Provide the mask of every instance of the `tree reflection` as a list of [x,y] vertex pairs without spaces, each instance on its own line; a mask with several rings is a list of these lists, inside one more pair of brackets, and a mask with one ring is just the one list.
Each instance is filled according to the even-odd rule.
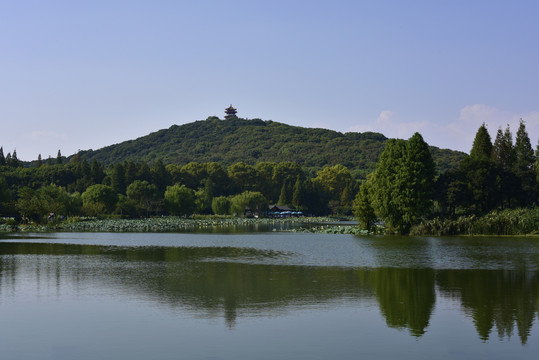
[[488,340],[495,327],[500,338],[510,338],[516,332],[524,345],[527,341],[538,312],[539,275],[536,271],[516,270],[443,270],[384,267],[371,269],[343,267],[301,266],[279,265],[279,259],[287,257],[285,252],[228,247],[132,247],[56,244],[0,243],[0,299],[17,290],[19,281],[33,279],[38,289],[56,288],[59,294],[62,287],[69,289],[107,288],[119,293],[176,308],[183,308],[201,317],[224,318],[229,327],[233,328],[238,318],[244,316],[281,313],[303,307],[344,301],[359,302],[375,298],[389,327],[408,329],[413,336],[420,337],[427,331],[437,296],[457,299],[474,324],[481,340]]
[[413,336],[420,336],[424,334],[427,327],[435,302],[436,295],[435,290],[435,272],[431,269],[415,269],[384,268],[363,272],[366,283],[374,289],[379,303],[381,312],[385,316],[388,327],[408,328]]
[[447,295],[458,296],[465,310],[471,315],[480,338],[484,341],[488,340],[495,325],[500,338],[509,337],[513,335],[515,327],[523,344],[526,343],[538,310],[537,306],[539,283],[538,272],[510,270],[448,270],[438,272],[437,281],[441,291]]

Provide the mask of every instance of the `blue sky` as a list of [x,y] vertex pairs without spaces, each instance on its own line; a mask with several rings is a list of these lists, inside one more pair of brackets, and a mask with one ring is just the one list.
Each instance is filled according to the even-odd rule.
[[510,125],[514,135],[520,118],[524,118],[534,149],[539,138],[539,1],[338,1],[256,1],[179,1],[128,1],[0,0],[0,142],[5,154],[16,149],[19,158],[25,160],[54,157],[60,148],[63,155],[71,155],[79,150],[94,149],[146,135],[151,132],[215,115],[223,117],[225,108],[233,104],[241,117],[271,120],[304,127],[319,127],[342,131],[378,131],[389,137],[407,138],[418,130],[429,144],[469,152],[476,130],[485,121],[493,138],[499,126]]

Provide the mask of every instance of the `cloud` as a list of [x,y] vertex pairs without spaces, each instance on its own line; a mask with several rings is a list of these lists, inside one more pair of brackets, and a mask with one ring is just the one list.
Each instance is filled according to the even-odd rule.
[[[459,116],[445,123],[430,121],[410,121],[402,118],[395,112],[388,110],[382,111],[375,120],[350,127],[347,131],[356,132],[363,132],[370,131],[379,132],[390,138],[400,138],[407,139],[416,132],[420,133],[428,143],[437,147],[469,152],[472,146],[475,135],[482,123],[486,124],[493,141],[499,127],[505,129],[508,123],[515,139],[521,117],[525,122],[526,128],[534,149],[537,145],[539,137],[539,112],[533,112],[518,114],[483,104],[467,105],[459,111]],[[433,120],[441,117],[437,115],[432,115]]]
[[444,127],[444,131],[447,135],[449,139],[454,139],[456,145],[458,145],[458,149],[468,151],[471,149],[475,135],[481,124],[485,123],[493,141],[494,141],[498,128],[505,129],[508,124],[515,139],[521,117],[525,122],[527,132],[534,147],[537,143],[539,135],[539,112],[534,112],[519,114],[500,109],[483,104],[476,104],[464,107],[460,112],[459,118]]

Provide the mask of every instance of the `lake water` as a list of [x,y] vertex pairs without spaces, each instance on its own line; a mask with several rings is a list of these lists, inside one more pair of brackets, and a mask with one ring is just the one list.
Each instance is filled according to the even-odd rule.
[[539,359],[539,238],[449,238],[367,237],[279,232],[234,234],[70,233],[0,235],[0,346],[2,359],[310,359]]

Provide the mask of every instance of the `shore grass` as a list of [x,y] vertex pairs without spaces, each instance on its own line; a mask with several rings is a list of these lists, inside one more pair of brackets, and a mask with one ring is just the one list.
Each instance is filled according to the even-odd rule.
[[473,215],[463,216],[453,219],[448,219],[436,218],[425,221],[411,229],[411,235],[430,235],[434,236],[457,235],[539,235],[539,207],[526,208],[499,210],[493,211],[483,216],[477,216]]

